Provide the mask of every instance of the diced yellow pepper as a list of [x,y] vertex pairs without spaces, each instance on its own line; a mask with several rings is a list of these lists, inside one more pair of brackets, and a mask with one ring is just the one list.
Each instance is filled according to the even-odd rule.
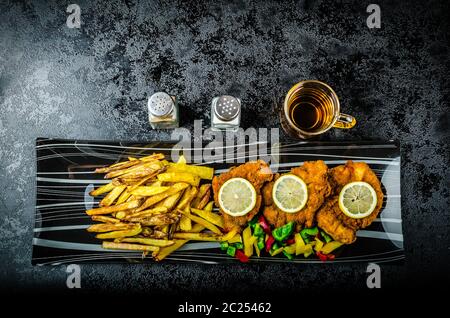
[[291,245],[284,247],[284,252],[285,250],[288,254],[292,254],[296,253],[296,244],[291,244]]
[[257,239],[255,236],[255,239],[253,243],[254,248],[258,257],[260,257],[260,251],[257,244]]
[[316,252],[320,252],[324,244],[322,241],[317,238],[315,238],[316,244],[314,248]]
[[242,234],[243,238],[244,250],[244,252],[247,257],[251,257],[253,253],[253,241],[251,240],[253,236],[252,235],[251,227],[249,226],[246,227],[248,228],[245,228]]
[[295,241],[295,247],[296,245],[295,253],[296,255],[303,254],[303,252],[301,252],[302,247],[306,246],[300,234],[298,233],[294,235]]
[[312,253],[313,255],[313,249],[311,244],[308,244],[304,246],[305,250],[303,254],[304,257],[306,258],[310,256]]
[[271,256],[274,256],[282,252],[284,248],[285,247],[281,247],[271,252],[270,253]]
[[336,249],[343,245],[343,243],[336,241],[332,241],[330,242],[325,244],[321,250],[322,253],[324,254],[328,254],[335,250]]

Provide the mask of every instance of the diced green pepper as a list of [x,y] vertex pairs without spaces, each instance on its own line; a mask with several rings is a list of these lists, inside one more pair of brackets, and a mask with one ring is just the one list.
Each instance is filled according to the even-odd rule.
[[310,241],[309,236],[316,236],[318,233],[319,232],[317,227],[312,227],[314,228],[304,228],[304,229],[300,231],[300,234],[303,239],[306,243],[309,243]]
[[294,222],[290,222],[286,224],[273,230],[272,233],[273,237],[278,241],[280,242],[288,238],[292,233],[294,229]]
[[320,231],[321,235],[327,244],[328,243],[332,241],[332,238],[326,233],[324,231]]
[[291,260],[295,257],[293,255],[289,253],[284,250],[283,249],[283,254],[290,260]]
[[220,245],[221,250],[225,251],[225,249],[226,251],[229,245],[228,242],[224,241],[225,242],[221,242]]
[[264,234],[264,230],[263,229],[260,225],[259,223],[256,223],[254,227],[253,234],[253,235],[258,237],[263,235]]
[[243,249],[244,247],[244,246],[242,242],[236,242],[238,243],[234,243],[234,246],[238,249]]
[[247,223],[253,228],[255,227],[255,226],[258,222],[258,218],[256,217],[255,217]]
[[280,248],[281,246],[276,242],[274,242],[271,248],[271,250],[275,250]]
[[226,251],[227,255],[230,255],[228,256],[234,257],[236,253],[236,249],[237,250],[235,246],[230,245],[229,247],[228,245],[227,252]]
[[260,237],[257,242],[257,246],[259,250],[263,250],[265,247],[265,242],[264,237]]

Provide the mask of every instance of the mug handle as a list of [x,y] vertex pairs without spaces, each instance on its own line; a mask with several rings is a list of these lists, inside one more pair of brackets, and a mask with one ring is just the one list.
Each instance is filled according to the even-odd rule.
[[348,129],[354,127],[356,124],[356,119],[352,116],[347,114],[341,113],[340,113],[337,120],[334,125],[333,127],[343,129]]

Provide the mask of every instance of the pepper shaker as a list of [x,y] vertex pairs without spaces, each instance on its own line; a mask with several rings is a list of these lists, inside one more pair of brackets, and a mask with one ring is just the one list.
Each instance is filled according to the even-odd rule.
[[237,131],[240,125],[241,109],[241,102],[238,98],[228,95],[224,95],[222,96],[216,97],[212,100],[211,107],[211,128],[213,131],[226,130]]
[[148,112],[149,120],[150,124],[153,129],[171,129],[179,127],[179,115],[178,102],[176,96],[171,96],[165,92],[157,92],[150,97],[148,101]]

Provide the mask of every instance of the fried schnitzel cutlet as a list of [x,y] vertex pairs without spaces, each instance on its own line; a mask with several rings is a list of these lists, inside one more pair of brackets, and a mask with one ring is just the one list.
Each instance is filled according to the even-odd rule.
[[[375,174],[366,163],[349,161],[344,165],[338,166],[330,170],[330,181],[334,187],[333,196],[329,198],[316,214],[318,226],[335,239],[343,243],[348,244],[353,243],[356,239],[356,230],[369,226],[378,215],[381,209],[383,202],[383,194],[380,181]],[[366,217],[358,219],[349,217],[342,212],[338,204],[339,193],[346,184],[356,181],[361,181],[366,182],[374,188],[377,196],[377,203],[373,212]]]
[[[316,212],[322,205],[327,197],[332,193],[332,189],[328,180],[328,166],[321,160],[316,161],[305,161],[302,166],[291,169],[290,173],[299,177],[306,183],[308,190],[308,199],[305,207],[298,212],[294,213],[286,213],[279,209],[274,203],[272,197],[273,182],[266,184],[263,189],[264,205],[265,205],[263,213],[268,222],[275,227],[279,227],[294,220],[299,228],[303,225],[307,227],[312,227],[314,222]],[[278,179],[279,175],[275,175],[275,180]]]
[[272,172],[268,164],[262,160],[258,160],[256,161],[251,161],[236,167],[232,167],[229,171],[213,178],[212,185],[214,193],[214,198],[216,205],[220,208],[218,196],[220,187],[229,179],[238,177],[246,179],[253,185],[257,194],[256,204],[252,210],[245,215],[236,217],[231,216],[225,213],[220,209],[220,211],[224,219],[224,227],[227,232],[235,228],[239,231],[257,214],[261,206],[262,199],[260,191],[264,184],[272,180],[273,176]]

